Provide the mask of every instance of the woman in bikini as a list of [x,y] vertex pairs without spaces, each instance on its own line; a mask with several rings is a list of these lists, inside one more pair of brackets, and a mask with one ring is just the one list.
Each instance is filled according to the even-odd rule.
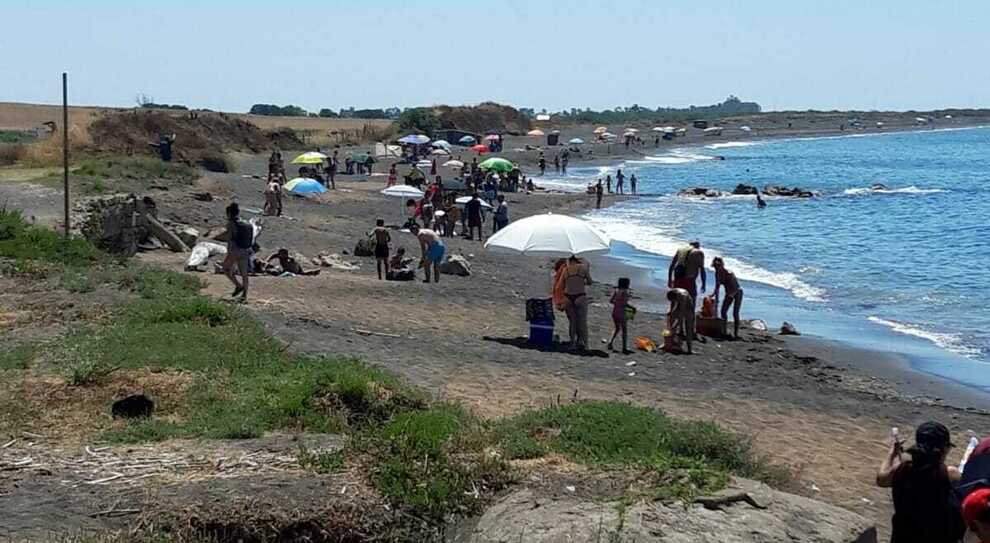
[[565,298],[565,311],[569,320],[569,335],[572,348],[578,351],[585,351],[588,346],[588,301],[585,287],[591,283],[590,270],[589,264],[575,256],[571,256],[563,268],[562,278]]
[[714,295],[716,307],[718,305],[719,293],[719,287],[722,286],[725,290],[725,297],[721,307],[721,317],[723,321],[727,321],[728,310],[731,304],[733,308],[734,330],[734,338],[739,340],[740,315],[741,305],[743,301],[743,290],[740,286],[738,280],[733,272],[725,268],[724,260],[720,257],[715,257],[712,262],[712,266],[715,271],[715,280]]

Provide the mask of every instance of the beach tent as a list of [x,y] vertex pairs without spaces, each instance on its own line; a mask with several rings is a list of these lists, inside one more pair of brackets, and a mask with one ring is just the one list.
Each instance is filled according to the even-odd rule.
[[580,138],[573,138],[567,142],[570,144],[577,145],[585,143],[583,142],[585,141]]
[[397,158],[401,157],[401,147],[397,145],[387,145],[383,143],[375,143],[373,152],[375,157],[390,158]]
[[328,190],[319,181],[309,178],[294,178],[286,183],[284,188],[288,191],[301,194],[316,193],[324,193]]
[[465,145],[471,145],[475,144],[477,140],[474,137],[470,136],[464,136],[458,140],[460,144]]
[[294,164],[320,164],[329,157],[325,154],[317,152],[308,152],[300,155],[293,159],[291,163]]
[[515,167],[511,161],[498,157],[492,157],[480,163],[478,167],[484,171],[492,171],[506,173],[510,171]]
[[430,142],[430,138],[424,135],[418,134],[411,134],[398,139],[399,142],[402,143],[418,145],[422,145]]
[[462,168],[464,167],[464,163],[462,161],[456,160],[448,160],[442,164],[443,166],[453,168]]
[[506,252],[533,256],[556,257],[568,257],[572,255],[598,255],[610,253],[611,240],[605,234],[592,227],[588,222],[569,216],[549,213],[529,217],[513,222],[489,238],[484,248],[497,252]]
[[545,135],[544,131],[537,129],[535,129],[528,132],[527,131],[527,135],[530,136],[540,137]]

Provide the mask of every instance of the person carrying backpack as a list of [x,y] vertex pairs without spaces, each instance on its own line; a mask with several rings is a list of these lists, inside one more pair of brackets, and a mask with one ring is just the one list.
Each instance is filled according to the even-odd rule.
[[[249,274],[248,264],[250,257],[250,252],[254,242],[254,233],[252,225],[240,219],[239,205],[235,202],[226,207],[227,223],[227,255],[223,264],[225,274],[235,287],[232,296],[242,302],[246,301],[248,292]],[[241,276],[240,283],[236,276],[239,272]]]

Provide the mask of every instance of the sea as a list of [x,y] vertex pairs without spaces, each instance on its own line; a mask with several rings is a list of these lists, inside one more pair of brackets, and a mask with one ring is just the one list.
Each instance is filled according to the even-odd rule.
[[[742,281],[745,292],[743,318],[762,318],[773,329],[788,320],[803,333],[837,340],[853,346],[903,355],[915,369],[990,392],[990,157],[990,126],[770,140],[749,140],[647,150],[652,155],[607,166],[570,168],[566,175],[548,173],[538,184],[555,190],[582,191],[590,182],[621,169],[626,176],[637,175],[639,197],[591,213],[585,218],[614,238],[612,256],[634,266],[650,269],[654,280],[664,285],[670,256],[689,240],[699,239],[708,259],[719,254]],[[730,193],[738,184],[797,186],[817,193],[813,198],[766,197],[767,208],[757,209],[754,196],[730,196],[704,199],[678,196],[679,189],[702,186]]]

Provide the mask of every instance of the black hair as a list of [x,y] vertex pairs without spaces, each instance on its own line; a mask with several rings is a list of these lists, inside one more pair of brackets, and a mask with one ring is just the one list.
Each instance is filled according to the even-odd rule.
[[239,205],[235,202],[233,202],[226,207],[226,213],[228,218],[232,218],[239,217],[240,213]]
[[625,277],[623,277],[618,279],[618,288],[623,289],[628,289],[630,286],[630,279]]
[[377,219],[376,220],[376,225],[379,226],[384,226],[384,219],[380,218],[379,218]]
[[675,297],[676,299],[676,294],[673,289],[667,291],[666,298],[670,301],[674,301]]

